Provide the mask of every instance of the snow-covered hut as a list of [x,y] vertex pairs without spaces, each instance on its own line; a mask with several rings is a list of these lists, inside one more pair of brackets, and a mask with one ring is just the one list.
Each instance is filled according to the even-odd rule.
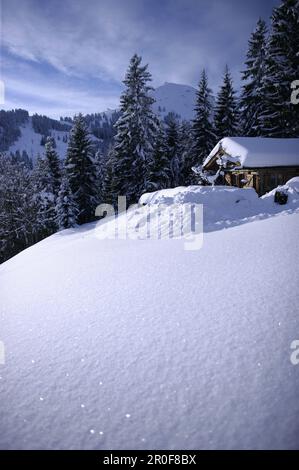
[[271,190],[279,185],[285,184],[289,179],[299,175],[299,138],[285,139],[279,138],[243,137],[226,137],[219,141],[205,160],[201,168],[202,173],[211,181],[215,181],[215,174],[219,178],[222,183],[232,186],[243,187],[252,187],[261,195]]

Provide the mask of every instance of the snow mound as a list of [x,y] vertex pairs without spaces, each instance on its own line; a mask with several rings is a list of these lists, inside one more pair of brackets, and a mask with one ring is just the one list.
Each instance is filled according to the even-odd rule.
[[243,189],[225,186],[190,186],[161,190],[144,194],[139,200],[139,204],[132,207],[126,212],[121,214],[116,218],[104,219],[99,222],[97,230],[99,238],[122,238],[141,239],[152,238],[156,239],[167,238],[178,238],[191,235],[196,231],[197,235],[203,231],[203,221],[205,230],[220,229],[221,221],[230,224],[246,215],[251,216],[256,215],[256,207],[259,201],[257,194],[253,189]]
[[284,192],[288,195],[288,199],[287,204],[284,206],[288,208],[294,207],[293,208],[299,207],[299,177],[295,177],[286,182],[287,183],[276,188],[267,193],[263,196],[261,198],[264,202],[270,205],[276,204],[274,203],[274,199],[276,191],[280,191]]
[[218,207],[231,209],[231,206],[242,201],[246,201],[249,203],[256,203],[258,196],[254,189],[250,188],[243,189],[231,186],[191,186],[187,187],[180,187],[156,191],[151,193],[147,193],[141,196],[139,200],[139,204],[189,204],[202,204],[207,205],[209,209]]
[[299,385],[299,368],[290,362],[291,342],[298,338],[299,239],[298,234],[299,214],[292,213],[205,235],[202,250],[190,252],[185,251],[180,240],[144,241],[97,239],[93,224],[61,232],[24,251],[0,267],[0,306],[1,340],[5,346],[5,364],[0,366],[0,449],[298,449]]
[[287,181],[289,182],[286,183],[286,187],[287,186],[294,189],[299,193],[299,175],[298,177],[294,177]]
[[109,238],[152,239],[177,238],[187,237],[197,233],[214,231],[270,217],[279,213],[299,210],[299,195],[297,191],[297,178],[287,182],[289,198],[287,204],[281,205],[274,202],[275,189],[260,199],[253,188],[240,188],[229,186],[192,186],[171,188],[143,194],[140,198],[138,205],[133,205],[126,213],[121,213],[116,217],[104,218],[97,224],[96,235],[101,239]]

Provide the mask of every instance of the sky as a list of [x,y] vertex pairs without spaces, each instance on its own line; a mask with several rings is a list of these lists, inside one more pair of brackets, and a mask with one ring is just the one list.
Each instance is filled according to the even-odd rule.
[[240,70],[242,70],[249,37],[259,17],[268,21],[273,7],[279,4],[278,0],[85,0],[1,0],[0,19],[1,30],[0,43],[1,56],[0,77],[5,87],[4,103],[0,104],[2,109],[23,108],[32,113],[46,114],[52,117],[71,116],[79,112],[87,113],[98,112],[117,107],[122,89],[122,81],[131,56],[135,53],[142,55],[144,63],[148,63],[153,77],[153,86],[157,87],[165,82],[172,82],[196,86],[203,66],[207,71],[210,85],[215,93],[221,82],[225,63],[230,67],[236,87],[240,87]]

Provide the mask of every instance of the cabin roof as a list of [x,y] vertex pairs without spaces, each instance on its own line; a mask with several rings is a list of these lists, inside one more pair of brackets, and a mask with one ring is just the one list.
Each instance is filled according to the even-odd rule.
[[280,138],[244,137],[227,137],[220,140],[203,163],[203,168],[207,166],[218,154],[221,149],[234,160],[238,161],[242,167],[249,168],[269,167],[290,166],[299,166],[299,138],[286,139]]

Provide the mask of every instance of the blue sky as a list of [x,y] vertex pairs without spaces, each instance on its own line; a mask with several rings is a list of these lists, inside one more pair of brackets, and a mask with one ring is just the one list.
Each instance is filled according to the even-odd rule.
[[136,52],[142,55],[145,62],[149,64],[154,86],[159,86],[166,81],[196,86],[202,67],[207,69],[211,87],[216,93],[226,62],[231,69],[236,85],[239,86],[240,75],[249,37],[259,16],[268,20],[273,7],[279,4],[279,0],[86,0],[1,0],[1,78],[5,84],[5,104],[0,107],[7,109],[19,107],[56,117],[63,115],[73,115],[78,112],[97,112],[117,106],[122,87],[121,83],[130,58]]

